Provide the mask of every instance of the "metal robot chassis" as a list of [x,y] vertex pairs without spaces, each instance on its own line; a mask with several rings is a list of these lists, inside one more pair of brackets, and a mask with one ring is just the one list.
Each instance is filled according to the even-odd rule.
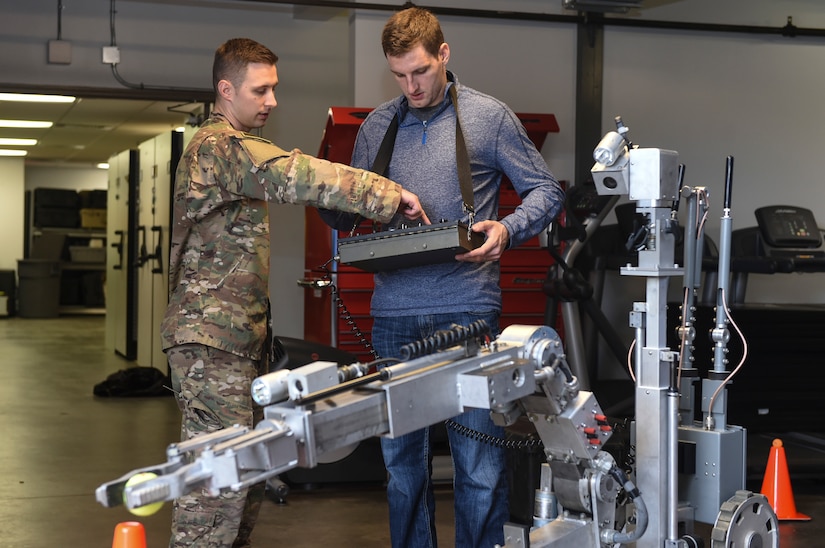
[[[614,431],[592,392],[581,389],[576,369],[569,364],[559,335],[549,326],[510,325],[493,341],[484,322],[455,328],[403,349],[401,361],[374,372],[369,364],[314,363],[265,375],[253,382],[253,398],[264,407],[264,419],[253,429],[237,426],[168,446],[164,463],[134,470],[97,488],[96,498],[105,508],[122,504],[131,509],[201,490],[215,496],[223,492],[241,490],[299,466],[309,468],[345,457],[364,439],[375,436],[396,437],[448,419],[469,408],[489,409],[494,422],[508,427],[524,414],[534,426],[545,450],[532,525],[508,524],[505,528],[505,547],[584,547],[619,546],[686,548],[705,545],[692,535],[694,520],[714,524],[710,547],[747,546],[778,547],[778,519],[764,496],[744,490],[745,429],[725,424],[724,396],[709,405],[703,397],[703,423],[681,424],[680,416],[692,416],[694,379],[674,382],[680,354],[665,347],[666,294],[668,278],[686,273],[674,264],[674,205],[685,195],[691,208],[700,207],[695,190],[681,188],[675,151],[633,148],[624,136],[607,135],[604,140],[617,154],[612,163],[604,158],[592,168],[598,192],[629,195],[647,221],[648,242],[639,255],[639,266],[622,268],[622,274],[645,278],[646,302],[634,303],[629,324],[636,330],[635,371],[635,469],[624,470],[604,447]],[[692,446],[694,469],[679,472],[679,444]],[[716,336],[722,357],[727,337],[725,318],[720,319]],[[146,471],[158,476],[140,484],[125,486],[131,477]],[[702,382],[707,394],[726,381],[718,375]],[[690,321],[683,339],[682,361],[690,348]],[[696,281],[688,274],[685,286],[692,292]],[[686,256],[686,271],[693,273],[692,258]],[[725,253],[724,218],[720,256]],[[720,258],[720,285],[726,274]]]

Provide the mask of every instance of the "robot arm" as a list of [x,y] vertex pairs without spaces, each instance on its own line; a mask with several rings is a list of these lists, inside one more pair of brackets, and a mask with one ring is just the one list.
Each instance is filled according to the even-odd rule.
[[[113,507],[122,504],[131,509],[162,501],[172,500],[197,489],[204,489],[214,497],[227,490],[238,491],[296,466],[296,444],[291,440],[292,432],[268,420],[253,430],[239,425],[179,443],[171,444],[167,449],[167,462],[134,470],[116,480],[103,484],[96,489],[96,500],[105,507]],[[136,485],[126,486],[128,479],[142,473],[150,473],[159,477]]]
[[[489,408],[496,423],[507,426],[526,413],[537,429],[554,472],[553,483],[561,506],[594,517],[563,524],[566,538],[573,529],[587,539],[597,538],[606,524],[612,527],[619,484],[610,479],[615,463],[602,448],[613,432],[592,393],[578,390],[578,383],[567,365],[559,335],[548,326],[508,326],[495,341],[483,344],[487,324],[458,328],[401,350],[407,359],[368,376],[362,363],[339,368],[334,362],[317,362],[289,371],[281,371],[258,378],[252,386],[256,401],[264,405],[264,419],[253,429],[237,426],[168,446],[166,463],[138,469],[96,488],[96,499],[106,508],[124,504],[130,509],[175,498],[200,488],[212,495],[240,490],[296,467],[308,468],[344,457],[358,442],[372,436],[396,437],[456,416],[468,408]],[[138,484],[126,486],[130,477],[148,471],[158,477]]]
[[[463,328],[404,350],[410,356],[430,350],[429,354],[390,366],[373,375],[364,375],[365,366],[355,364],[341,368],[333,362],[315,362],[290,371],[284,370],[263,376],[253,382],[253,396],[264,407],[264,419],[253,429],[237,426],[168,446],[166,463],[136,470],[97,489],[97,500],[107,508],[125,503],[129,508],[174,498],[196,489],[204,489],[215,495],[228,490],[237,491],[298,466],[308,468],[335,459],[362,440],[374,436],[396,437],[455,416],[468,407],[488,408],[500,414],[502,422],[510,422],[519,416],[517,401],[536,392],[536,376],[553,377],[551,366],[562,350],[558,335],[549,328],[514,327],[488,346],[483,346],[469,333],[480,334],[480,328]],[[157,474],[158,478],[130,487],[124,486],[127,480],[140,471]]]

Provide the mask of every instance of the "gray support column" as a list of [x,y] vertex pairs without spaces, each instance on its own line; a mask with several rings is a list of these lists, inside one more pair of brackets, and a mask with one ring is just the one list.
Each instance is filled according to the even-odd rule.
[[576,160],[574,185],[590,178],[590,170],[593,165],[592,152],[604,133],[601,126],[602,116],[604,28],[601,14],[586,14],[584,23],[578,24],[577,39],[577,68],[575,132],[575,150]]

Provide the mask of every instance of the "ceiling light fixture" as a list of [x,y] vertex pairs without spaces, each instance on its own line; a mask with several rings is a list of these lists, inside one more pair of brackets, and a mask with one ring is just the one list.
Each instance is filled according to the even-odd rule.
[[32,146],[36,145],[38,141],[35,139],[11,138],[4,138],[0,137],[0,146]]
[[99,169],[103,169],[104,170],[109,169],[110,166],[109,163],[99,163],[95,166]]
[[0,157],[5,156],[9,157],[16,156],[26,156],[29,151],[23,150],[0,149]]
[[0,127],[7,128],[15,128],[38,129],[49,128],[53,126],[53,122],[49,121],[16,120],[6,120],[0,119]]
[[0,101],[27,102],[56,103],[73,103],[77,98],[73,96],[55,95],[31,94],[16,93],[0,93]]

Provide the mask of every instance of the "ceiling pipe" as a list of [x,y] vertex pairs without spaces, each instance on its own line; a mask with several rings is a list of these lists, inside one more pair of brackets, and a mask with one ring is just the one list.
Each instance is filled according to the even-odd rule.
[[[654,20],[643,20],[615,17],[600,17],[597,24],[607,26],[611,25],[616,26],[700,32],[718,32],[772,35],[790,37],[825,37],[825,29],[796,27],[789,16],[784,27],[776,27],[677,22]],[[587,12],[576,15],[560,15],[520,12],[420,6],[440,15],[464,16],[477,18],[522,20],[578,24],[595,24]],[[146,88],[134,90],[130,88],[124,91],[120,91],[107,88],[83,88],[84,96],[95,97],[110,97],[138,99],[175,100],[191,100],[195,102],[210,101],[214,94],[211,90],[150,89]],[[413,3],[408,2],[403,5],[327,0],[223,0],[232,3],[262,3],[300,6],[387,11],[396,11]],[[58,92],[65,89],[61,86],[23,86],[0,82],[0,90],[36,93],[46,88]]]
[[[329,8],[356,9],[394,12],[415,5],[428,10],[437,15],[493,19],[519,20],[574,24],[588,24],[590,19],[587,12],[581,12],[576,15],[564,15],[533,12],[524,12],[426,6],[407,2],[402,5],[364,2],[353,2],[342,0],[229,0],[235,3],[258,3]],[[825,29],[796,27],[789,16],[785,25],[780,27],[728,24],[698,23],[635,19],[612,16],[605,16],[598,21],[605,26],[613,26],[703,32],[738,33],[745,34],[771,35],[789,37],[825,37]]]

